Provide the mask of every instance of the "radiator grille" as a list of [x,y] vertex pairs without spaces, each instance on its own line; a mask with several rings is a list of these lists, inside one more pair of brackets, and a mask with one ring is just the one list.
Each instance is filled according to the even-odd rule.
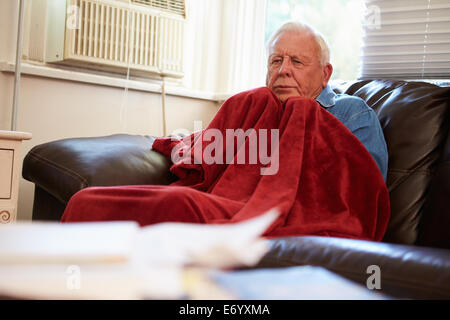
[[168,12],[180,15],[180,16],[185,17],[185,2],[182,0],[131,0],[132,2],[145,5],[148,6],[161,9]]
[[[66,31],[66,59],[109,66],[125,68],[129,67],[134,70],[145,71],[176,76],[182,76],[182,60],[184,20],[179,18],[161,15],[153,10],[148,10],[143,6],[128,6],[128,3],[110,1],[106,2],[93,0],[70,0],[71,5],[77,6],[79,14],[77,27]],[[155,2],[168,2],[166,1],[151,1]]]

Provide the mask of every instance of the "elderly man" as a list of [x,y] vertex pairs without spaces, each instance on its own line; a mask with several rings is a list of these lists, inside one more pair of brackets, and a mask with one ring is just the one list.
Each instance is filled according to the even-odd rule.
[[328,47],[322,36],[306,25],[294,22],[288,22],[275,32],[268,43],[268,70],[266,84],[283,103],[290,97],[300,96],[315,99],[319,104],[343,123],[363,144],[375,160],[385,180],[386,179],[388,162],[388,154],[384,136],[375,112],[360,98],[352,96],[334,93],[328,85],[333,69],[329,61],[330,56]]
[[[315,235],[367,239],[380,241],[386,229],[389,217],[389,196],[380,168],[385,176],[386,168],[386,148],[380,126],[373,111],[359,99],[334,94],[327,85],[332,69],[324,42],[309,28],[296,24],[286,24],[269,42],[269,66],[267,86],[239,93],[226,101],[206,128],[181,139],[162,137],[154,140],[153,149],[171,158],[173,164],[170,169],[179,179],[168,186],[128,186],[87,188],[74,195],[67,206],[61,221],[133,220],[145,225],[168,221],[215,224],[237,222],[254,217],[272,208],[277,208],[280,214],[275,222],[265,231],[264,236],[271,237],[302,235]],[[250,134],[240,144],[234,145],[234,137],[227,139],[230,131]],[[251,161],[256,152],[261,156],[258,161]],[[248,160],[240,163],[239,158]]]

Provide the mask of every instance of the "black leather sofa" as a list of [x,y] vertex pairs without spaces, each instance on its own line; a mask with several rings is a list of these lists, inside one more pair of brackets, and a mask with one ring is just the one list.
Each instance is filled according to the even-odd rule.
[[[361,97],[376,111],[382,125],[389,151],[389,167],[387,181],[391,203],[391,217],[387,232],[381,243],[346,239],[313,236],[280,238],[271,240],[271,249],[256,268],[283,267],[298,265],[314,265],[323,267],[365,285],[370,275],[367,268],[372,265],[379,266],[381,273],[381,292],[396,298],[437,299],[450,297],[450,89],[423,82],[412,82],[384,80],[346,82],[332,85],[335,91]],[[33,209],[33,220],[59,220],[70,197],[79,190],[91,186],[150,184],[169,184],[177,179],[169,172],[170,160],[150,148],[155,137],[121,134],[103,137],[64,139],[36,146],[26,155],[23,165],[23,177],[36,185]]]

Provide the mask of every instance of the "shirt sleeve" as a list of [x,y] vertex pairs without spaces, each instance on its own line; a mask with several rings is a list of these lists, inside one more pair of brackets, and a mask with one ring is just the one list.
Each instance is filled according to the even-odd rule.
[[373,157],[381,172],[385,181],[387,177],[388,163],[388,154],[387,147],[383,132],[380,123],[376,114],[369,106],[367,109],[352,116],[347,123],[349,129],[362,143]]

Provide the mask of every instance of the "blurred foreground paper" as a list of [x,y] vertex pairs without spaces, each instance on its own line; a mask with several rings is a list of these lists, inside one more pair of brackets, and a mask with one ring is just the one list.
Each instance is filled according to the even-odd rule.
[[138,239],[133,253],[136,260],[143,259],[145,264],[158,265],[171,264],[223,268],[242,266],[250,266],[256,264],[269,248],[268,243],[260,237],[271,224],[275,221],[279,214],[277,209],[272,209],[256,218],[233,224],[211,225],[171,223],[162,223],[143,228],[143,232],[138,233]]
[[255,265],[268,250],[268,242],[260,237],[279,215],[275,208],[252,219],[233,224],[213,225],[178,223],[163,223],[142,227],[133,222],[74,223],[64,224],[50,222],[22,223],[0,226],[0,294],[7,294],[12,296],[48,299],[134,299],[143,297],[158,298],[178,298],[184,294],[181,271],[183,267],[190,266],[210,268],[225,268]]
[[71,223],[65,224],[49,222],[25,223],[10,224],[0,227],[0,264],[35,263],[120,263],[130,261],[151,266],[162,265],[193,265],[211,267],[229,267],[256,264],[267,249],[266,242],[260,237],[278,216],[277,209],[272,209],[256,218],[233,224],[210,225],[166,222],[140,228],[138,224],[133,222],[107,222]]

